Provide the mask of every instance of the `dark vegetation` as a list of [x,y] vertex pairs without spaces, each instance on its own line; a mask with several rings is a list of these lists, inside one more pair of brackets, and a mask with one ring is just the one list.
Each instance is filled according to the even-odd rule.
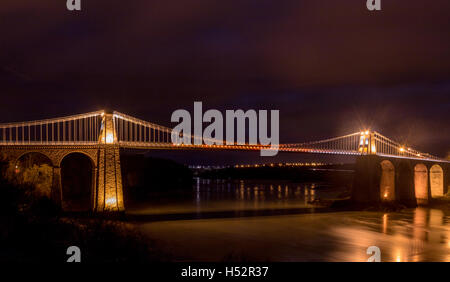
[[336,185],[345,186],[352,182],[354,165],[352,164],[338,164],[334,165],[304,166],[277,166],[243,167],[237,168],[235,167],[220,169],[200,171],[196,174],[200,177],[212,179],[243,179],[248,180],[252,179],[265,180],[288,180],[292,182],[320,182],[331,183]]
[[146,157],[143,155],[125,155],[121,157],[122,174],[125,205],[154,198],[155,194],[170,194],[171,192],[188,191],[192,190],[193,180],[193,172],[187,167],[170,160],[164,159]]
[[65,262],[68,258],[66,251],[69,246],[78,246],[81,250],[81,262],[142,262],[168,260],[167,256],[154,249],[153,244],[127,224],[119,221],[105,218],[95,218],[91,216],[82,218],[69,217],[61,213],[60,209],[47,197],[41,193],[36,193],[36,188],[31,185],[13,183],[6,178],[8,163],[0,163],[2,174],[0,181],[0,262]]

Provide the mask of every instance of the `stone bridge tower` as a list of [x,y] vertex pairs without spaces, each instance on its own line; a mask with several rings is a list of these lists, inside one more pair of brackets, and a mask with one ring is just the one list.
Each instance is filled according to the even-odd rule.
[[101,132],[99,138],[99,149],[97,157],[96,180],[93,198],[94,198],[94,211],[100,212],[109,211],[124,211],[123,192],[120,159],[120,152],[114,125],[113,115],[109,113],[104,113],[103,118]]

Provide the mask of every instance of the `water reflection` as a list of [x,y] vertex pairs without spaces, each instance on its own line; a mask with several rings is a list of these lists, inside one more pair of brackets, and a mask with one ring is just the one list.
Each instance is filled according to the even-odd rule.
[[[208,180],[197,178],[195,184],[196,190],[196,202],[199,204],[206,201],[234,200],[255,202],[262,201],[266,199],[271,201],[284,200],[294,201],[299,200],[298,203],[308,204],[313,202],[318,199],[339,198],[339,195],[347,188],[337,189],[331,189],[326,186],[322,186],[316,183],[301,183],[286,183],[274,185],[273,183],[262,182],[256,183],[252,181],[246,181],[242,180],[229,182],[226,185],[227,189],[224,189],[225,185],[225,180]],[[234,190],[234,194],[229,192]]]
[[[339,198],[346,190],[327,186],[317,183],[297,183],[237,181],[229,182],[198,179],[193,188],[192,194],[183,195],[179,200],[170,199],[166,201],[159,199],[142,207],[130,209],[130,213],[150,215],[185,214],[195,213],[200,216],[194,218],[178,217],[174,220],[168,219],[147,222],[140,226],[150,236],[159,240],[176,252],[175,256],[177,260],[221,261],[226,256],[237,251],[252,261],[367,261],[368,257],[366,251],[369,246],[378,246],[381,251],[381,260],[391,262],[450,261],[450,236],[449,211],[445,210],[421,208],[407,210],[400,212],[371,212],[367,211],[303,214],[296,212],[286,215],[274,211],[284,210],[297,210],[301,208],[313,209],[311,203],[316,200]],[[241,212],[251,210],[251,217]]]
[[[380,214],[380,228],[375,228],[378,224],[377,213],[361,212],[356,212],[351,216],[357,218],[357,222],[349,222],[349,224],[335,226],[331,228],[336,240],[341,242],[346,249],[338,248],[331,256],[341,256],[344,261],[366,261],[367,257],[362,255],[363,249],[373,245],[380,247],[382,254],[382,261],[399,262],[440,261],[449,261],[450,257],[450,245],[449,241],[450,229],[447,223],[448,217],[442,210],[421,208],[416,209],[403,212],[389,213]],[[381,233],[377,232],[381,229]]]

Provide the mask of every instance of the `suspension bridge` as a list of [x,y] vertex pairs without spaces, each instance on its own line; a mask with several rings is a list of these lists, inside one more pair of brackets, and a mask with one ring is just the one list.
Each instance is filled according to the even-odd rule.
[[[419,163],[422,175],[426,169],[427,180],[419,180],[426,183],[427,192],[421,192],[420,197],[432,198],[433,190],[435,195],[442,195],[448,191],[448,160],[422,152],[392,140],[375,131],[360,131],[346,135],[323,140],[299,143],[272,145],[228,143],[221,140],[211,140],[207,142],[200,136],[190,135],[184,136],[182,132],[173,132],[171,128],[146,121],[118,112],[97,111],[88,113],[58,118],[0,124],[0,151],[6,160],[16,162],[25,155],[33,152],[45,155],[51,162],[53,169],[52,197],[57,199],[64,208],[64,197],[61,180],[61,167],[63,160],[71,154],[78,153],[87,156],[92,163],[92,210],[99,212],[124,210],[122,180],[120,164],[120,149],[130,149],[151,150],[155,149],[180,150],[242,150],[249,151],[265,149],[275,149],[281,152],[345,155],[358,156],[354,189],[354,198],[359,201],[392,200],[404,199],[417,202],[417,193],[401,192],[393,187],[406,186],[400,179],[402,175],[395,171],[396,165],[400,170],[405,163],[410,164],[414,182],[418,182],[416,173]],[[190,144],[180,144],[178,138],[187,138],[191,140]]]

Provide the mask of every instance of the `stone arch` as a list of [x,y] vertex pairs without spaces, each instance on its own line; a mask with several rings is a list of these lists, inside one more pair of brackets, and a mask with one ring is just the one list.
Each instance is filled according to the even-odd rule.
[[388,160],[385,160],[380,163],[381,168],[380,187],[380,199],[383,201],[393,201],[396,199],[395,194],[395,168],[392,162]]
[[428,170],[427,168],[424,164],[420,163],[414,167],[414,188],[415,194],[417,201],[418,204],[424,204],[428,202]]
[[34,188],[33,192],[40,196],[45,196],[51,199],[53,179],[53,162],[49,156],[40,152],[29,151],[21,154],[16,158],[12,168],[15,180],[20,184],[23,184]]
[[63,157],[60,162],[61,172],[61,176],[62,206],[65,211],[88,211],[92,209],[93,205],[93,198],[95,178],[95,163],[89,155],[81,152],[70,152]]
[[96,163],[95,158],[96,160],[96,155],[94,155],[90,154],[90,151],[76,150],[72,150],[68,151],[64,151],[64,153],[59,155],[57,161],[54,162],[57,163],[60,168],[64,159],[68,156],[72,154],[78,154],[83,155],[89,159],[94,167],[94,168],[96,167]]
[[16,166],[20,160],[25,159],[23,158],[32,155],[37,155],[45,157],[49,162],[49,164],[53,167],[55,167],[55,163],[54,160],[51,155],[44,153],[46,152],[38,151],[25,151],[21,152],[18,152],[20,153],[16,155],[18,156],[14,158],[13,157],[14,163]]
[[430,168],[430,186],[431,196],[432,198],[442,196],[444,195],[444,173],[443,169],[440,165],[436,164]]

